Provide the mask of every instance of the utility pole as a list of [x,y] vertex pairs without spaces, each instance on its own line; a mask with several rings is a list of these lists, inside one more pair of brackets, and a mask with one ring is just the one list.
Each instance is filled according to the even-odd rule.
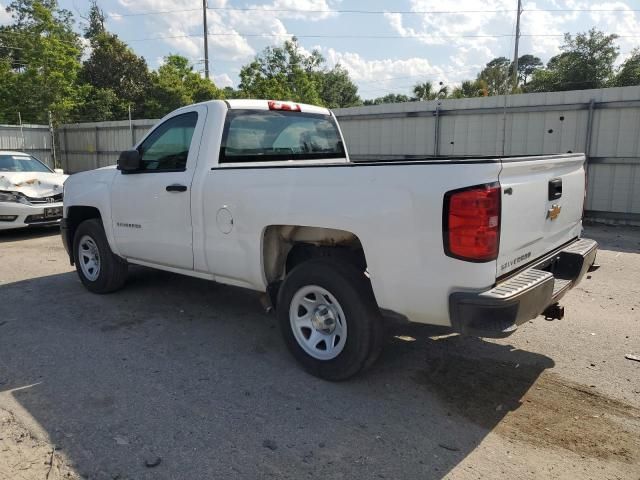
[[208,40],[207,17],[207,0],[203,0],[203,17],[204,39],[204,52],[205,60],[204,58],[205,68],[205,75],[206,79],[209,79],[209,65],[208,44]]
[[519,52],[520,30],[520,21],[522,10],[522,0],[518,0],[516,28],[515,41],[514,61],[513,68],[513,84],[512,89],[515,90],[518,85],[518,64]]

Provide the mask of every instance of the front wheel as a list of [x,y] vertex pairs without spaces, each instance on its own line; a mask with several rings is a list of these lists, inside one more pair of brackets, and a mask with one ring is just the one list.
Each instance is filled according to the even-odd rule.
[[76,230],[73,243],[74,261],[77,273],[84,286],[93,293],[109,293],[119,289],[124,285],[127,276],[128,266],[126,262],[111,251],[101,222],[97,219],[90,219],[81,223]]
[[308,372],[321,378],[334,381],[347,379],[372,364],[380,352],[382,345],[382,320],[369,283],[364,274],[352,265],[329,259],[315,259],[304,262],[293,269],[286,277],[280,289],[278,301],[278,320],[286,345],[294,356]]

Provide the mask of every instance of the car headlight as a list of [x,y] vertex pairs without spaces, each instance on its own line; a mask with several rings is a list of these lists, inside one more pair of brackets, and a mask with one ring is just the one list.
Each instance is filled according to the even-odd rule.
[[0,191],[0,202],[11,202],[16,203],[29,204],[26,198],[20,193],[16,192],[12,192]]

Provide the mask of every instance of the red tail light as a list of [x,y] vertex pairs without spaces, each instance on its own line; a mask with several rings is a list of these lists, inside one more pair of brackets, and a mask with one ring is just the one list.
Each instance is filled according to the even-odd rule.
[[473,262],[485,262],[497,259],[499,247],[501,204],[501,191],[499,183],[491,183],[447,192],[444,197],[443,226],[443,233],[445,254],[451,257]]
[[270,110],[296,111],[300,112],[301,110],[300,105],[296,104],[297,103],[285,102],[276,101],[270,100],[272,101],[268,101],[268,106]]

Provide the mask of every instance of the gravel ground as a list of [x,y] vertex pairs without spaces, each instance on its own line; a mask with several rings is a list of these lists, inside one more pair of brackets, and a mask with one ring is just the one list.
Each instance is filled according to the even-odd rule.
[[102,297],[86,292],[68,263],[58,235],[53,231],[0,232],[0,479],[158,479],[271,478],[376,479],[487,478],[640,479],[640,363],[625,358],[625,354],[640,354],[640,229],[589,226],[585,235],[600,241],[599,268],[563,299],[567,316],[559,322],[536,318],[507,339],[490,341],[449,335],[421,326],[398,327],[379,361],[369,373],[344,383],[328,383],[309,376],[298,368],[280,340],[273,316],[262,313],[256,293],[148,269],[133,268],[126,290]]

